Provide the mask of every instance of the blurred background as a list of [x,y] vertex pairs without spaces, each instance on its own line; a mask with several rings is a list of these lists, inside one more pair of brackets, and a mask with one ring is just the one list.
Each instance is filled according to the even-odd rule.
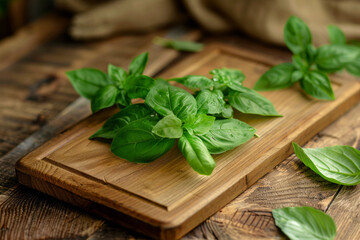
[[254,0],[250,1],[246,0],[104,0],[100,1],[92,0],[0,0],[0,38],[14,34],[19,28],[49,12],[57,11],[68,17],[70,24],[68,30],[69,35],[74,39],[83,40],[103,39],[114,35],[126,33],[142,33],[184,22],[189,23],[193,26],[202,28],[208,32],[219,34],[225,32],[233,31],[240,32],[257,39],[279,45],[283,45],[282,34],[284,24],[290,15],[295,15],[303,19],[310,27],[314,35],[315,44],[322,44],[328,41],[327,37],[326,26],[332,24],[339,26],[345,33],[348,39],[358,39],[360,35],[360,0],[346,0],[342,1],[334,0]]

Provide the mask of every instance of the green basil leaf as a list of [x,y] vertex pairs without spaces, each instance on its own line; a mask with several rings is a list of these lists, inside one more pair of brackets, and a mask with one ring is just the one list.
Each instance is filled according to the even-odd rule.
[[155,81],[155,85],[170,85],[169,82],[162,78],[158,78],[154,79]]
[[152,130],[159,120],[159,117],[147,117],[131,122],[127,125],[118,131],[115,137],[112,142],[111,147],[111,152],[117,156],[125,159],[131,162],[141,163],[145,163],[150,162],[161,156],[167,152],[173,147],[175,143],[175,139],[163,138],[159,137],[152,133]]
[[156,44],[167,48],[171,48],[179,51],[192,52],[198,52],[202,50],[204,46],[203,44],[195,42],[189,41],[174,40],[166,39],[159,37],[157,37],[152,41]]
[[126,70],[120,67],[115,66],[111,64],[109,64],[108,67],[108,74],[113,82],[118,86],[121,88],[125,87],[124,86],[125,79],[127,78],[127,74]]
[[67,77],[69,78],[75,90],[82,96],[88,99],[89,99],[93,98],[99,89],[107,85],[112,84],[112,83],[109,77],[105,73],[99,70],[90,68],[84,68],[80,69],[66,72]]
[[187,123],[183,126],[188,130],[190,130],[189,132],[192,134],[198,135],[202,135],[208,132],[212,126],[215,120],[215,118],[216,117],[208,116],[205,114],[198,114],[192,123]]
[[173,115],[167,115],[156,124],[152,130],[153,133],[160,137],[169,138],[180,138],[183,134],[182,126],[182,122],[180,119]]
[[224,84],[231,89],[236,90],[237,90],[243,86],[242,83],[245,79],[245,75],[239,70],[235,69],[221,68],[223,69],[215,69],[209,72],[213,75],[213,81],[217,83]]
[[315,70],[310,72],[300,81],[300,85],[303,90],[308,94],[313,97],[324,100],[334,100],[335,98],[331,85],[331,83],[329,79],[326,74],[320,71]]
[[174,86],[168,85],[157,85],[152,88],[146,97],[145,102],[158,113],[163,116],[172,115],[172,114],[176,116],[184,122],[188,122],[192,120],[195,116],[197,112],[197,107],[195,98],[191,94],[184,90],[180,88]]
[[174,78],[169,80],[174,81],[175,81],[182,84],[187,87],[191,89],[206,89],[210,88],[214,86],[214,84],[212,80],[204,76],[194,75],[190,75],[180,78]]
[[226,104],[225,105],[221,113],[222,114],[220,114],[216,117],[227,118],[232,118],[233,116],[233,108],[230,106],[232,105]]
[[142,75],[146,66],[148,59],[148,53],[146,52],[147,53],[143,53],[135,57],[131,63],[130,62],[129,71],[129,75],[132,75],[137,76]]
[[360,183],[360,151],[352,147],[348,146],[337,146],[321,148],[316,148],[312,149],[308,148],[302,148],[297,144],[293,142],[293,147],[296,155],[304,164],[310,168],[315,172],[328,181],[338,184],[345,185],[356,185]]
[[347,45],[325,45],[318,48],[317,52],[317,56],[315,62],[319,70],[327,72],[332,72],[339,71],[347,65],[353,63],[358,57],[360,55],[358,47]]
[[245,123],[239,120],[235,119],[224,119],[222,120],[216,120],[209,131],[205,134],[198,137],[203,141],[203,142],[211,154],[219,154],[225,152],[234,148],[246,142],[251,139],[255,135],[256,129]]
[[112,85],[108,85],[100,89],[91,100],[91,109],[93,113],[94,113],[102,109],[110,107],[114,105],[118,92],[118,90],[116,86]]
[[254,86],[254,89],[258,91],[263,91],[280,89],[287,88],[293,85],[292,79],[292,75],[295,70],[296,70],[293,64],[291,63],[284,63],[275,66],[271,68],[261,76]]
[[309,207],[291,207],[274,209],[272,212],[276,225],[292,240],[305,240],[303,239],[312,240],[330,240],[335,238],[336,234],[336,226],[334,222],[330,216],[326,214],[319,210]]
[[317,49],[312,44],[308,44],[306,50],[306,58],[308,63],[313,63],[316,57],[317,53]]
[[125,85],[125,89],[127,92],[128,97],[132,99],[139,98],[145,98],[151,88],[155,83],[154,79],[144,75],[139,75],[141,76],[131,76],[126,79]]
[[355,76],[356,76],[360,77],[360,54],[357,59],[353,62],[346,65],[345,68],[349,73]]
[[215,162],[202,141],[198,136],[191,135],[185,131],[183,135],[179,140],[178,144],[179,148],[185,157],[190,166],[198,173],[204,175],[210,175],[215,167]]
[[292,58],[293,64],[295,68],[302,71],[303,72],[307,72],[309,67],[307,62],[304,60],[298,55],[294,55]]
[[248,88],[244,87],[239,91],[231,91],[228,97],[228,102],[229,100],[230,105],[239,111],[246,114],[254,114],[264,116],[268,116],[281,117],[271,102],[267,99],[255,91]]
[[331,44],[344,45],[346,44],[346,39],[345,35],[341,29],[336,26],[332,25],[329,25],[327,28]]
[[285,25],[284,32],[284,37],[285,43],[290,50],[295,54],[299,54],[305,52],[308,44],[311,44],[312,40],[311,32],[305,22],[303,22],[300,18],[293,16],[291,16],[288,20]]
[[155,112],[151,109],[151,108],[144,104],[134,104],[125,108],[119,112],[115,114],[106,121],[100,130],[99,130],[88,139],[91,139],[98,138],[113,139],[119,130],[127,125],[131,122],[147,117]]
[[209,91],[211,90],[203,90],[199,92],[199,93],[196,97],[198,112],[208,114],[219,114],[223,111],[225,104],[223,93],[219,90]]
[[131,100],[127,95],[125,90],[118,90],[118,94],[117,94],[115,102],[121,107],[125,107],[130,105],[131,104]]
[[299,70],[297,70],[293,72],[291,76],[291,82],[294,83],[295,83],[301,80],[304,76],[303,72]]

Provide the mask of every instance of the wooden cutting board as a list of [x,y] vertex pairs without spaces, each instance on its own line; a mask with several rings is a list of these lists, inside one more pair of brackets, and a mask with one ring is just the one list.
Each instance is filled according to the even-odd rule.
[[[29,154],[17,163],[16,167],[18,179],[20,183],[50,195],[155,238],[166,239],[175,239],[179,238],[210,216],[250,186],[293,152],[291,142],[304,143],[359,101],[360,97],[360,83],[348,76],[331,76],[336,101],[320,101],[309,98],[299,90],[298,86],[278,91],[262,92],[262,94],[272,101],[279,113],[285,116],[281,118],[275,118],[244,115],[236,112],[235,117],[257,128],[260,138],[255,138],[231,151],[214,156],[217,165],[212,175],[208,177],[199,175],[192,170],[176,146],[164,156],[149,164],[135,164],[114,156],[110,151],[110,144],[87,140],[116,109],[105,110],[86,119]],[[194,74],[207,76],[211,69],[224,67],[241,69],[247,77],[244,84],[251,88],[258,78],[271,66],[280,63],[275,59],[261,54],[219,45],[211,45],[201,53],[192,55],[160,76],[167,78]]]

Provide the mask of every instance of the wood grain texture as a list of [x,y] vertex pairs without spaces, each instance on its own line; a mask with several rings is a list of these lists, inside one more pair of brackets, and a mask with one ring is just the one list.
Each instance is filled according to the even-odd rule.
[[[104,111],[85,120],[64,134],[47,143],[27,156],[16,165],[20,183],[39,190],[76,205],[84,206],[77,202],[92,201],[88,205],[105,206],[104,211],[95,213],[156,238],[167,239],[179,238],[254,183],[292,152],[291,142],[295,141],[302,144],[337,118],[359,100],[360,84],[352,79],[333,77],[333,83],[337,100],[330,102],[311,100],[299,92],[296,87],[275,92],[263,93],[285,117],[281,118],[262,118],[237,114],[236,117],[256,127],[261,138],[255,139],[229,152],[215,156],[218,165],[211,177],[199,176],[191,169],[176,148],[151,164],[144,165],[131,163],[115,157],[110,153],[108,144],[87,140],[100,126],[105,119],[114,112]],[[212,69],[221,67],[241,68],[248,78],[244,85],[252,86],[259,76],[269,68],[276,60],[246,51],[227,47],[215,46],[182,62],[162,75],[167,78],[190,74],[205,75]],[[116,212],[122,216],[130,216],[130,218],[114,217]],[[56,194],[52,189],[52,185],[56,186]],[[264,219],[270,215],[265,212]]]

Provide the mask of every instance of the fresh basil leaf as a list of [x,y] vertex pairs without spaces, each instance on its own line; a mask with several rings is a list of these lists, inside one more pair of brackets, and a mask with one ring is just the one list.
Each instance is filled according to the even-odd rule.
[[299,70],[297,70],[293,72],[291,76],[291,82],[294,83],[295,83],[301,80],[304,76],[303,72]]
[[293,142],[293,147],[296,155],[304,164],[310,168],[315,172],[328,181],[338,184],[345,185],[356,185],[360,183],[360,151],[352,147],[348,146],[337,146],[321,148],[302,148],[297,144]]
[[143,75],[139,75],[141,76],[131,76],[126,79],[125,85],[125,89],[129,98],[133,99],[138,98],[142,98],[144,99],[152,87],[153,86],[155,85],[155,80],[150,77]]
[[317,54],[317,50],[316,47],[311,44],[308,44],[306,48],[306,58],[308,63],[313,63],[315,59]]
[[190,130],[189,132],[192,134],[198,135],[202,135],[208,132],[212,126],[215,120],[215,117],[209,116],[208,116],[205,114],[198,114],[194,120],[194,121],[190,123],[186,123],[184,126],[185,129]]
[[195,98],[191,94],[184,90],[180,88],[174,86],[168,85],[158,85],[153,87],[152,87],[147,96],[145,102],[158,113],[163,116],[172,115],[172,114],[176,116],[184,122],[188,122],[192,120],[195,116],[197,112],[197,107]]
[[232,109],[231,105],[227,104],[226,103],[221,113],[218,117],[225,118],[232,118],[233,116],[233,107]]
[[336,26],[332,25],[329,25],[327,28],[331,44],[344,45],[346,44],[346,39],[345,35],[341,29]]
[[170,85],[169,82],[162,78],[158,78],[154,79],[155,81],[155,85]]
[[293,64],[296,69],[300,70],[305,73],[307,72],[309,67],[306,61],[302,59],[299,55],[294,55],[292,58]]
[[241,91],[231,91],[228,97],[228,102],[229,100],[230,105],[239,111],[246,114],[254,114],[264,116],[268,116],[281,117],[271,102],[263,96],[251,89],[244,87],[242,87]]
[[157,37],[152,41],[156,44],[167,48],[171,48],[179,51],[192,52],[198,52],[202,50],[203,50],[204,45],[200,43],[189,41],[174,40],[166,39],[159,37]]
[[179,140],[178,144],[179,148],[185,157],[190,166],[198,173],[204,175],[210,175],[215,167],[215,162],[204,144],[201,139],[197,136],[191,135],[185,131],[183,135]]
[[327,72],[335,72],[340,70],[348,64],[352,63],[357,59],[360,54],[360,52],[358,48],[354,46],[346,45],[325,45],[318,48],[317,52],[317,56],[315,62],[319,70]]
[[210,130],[206,134],[199,136],[211,154],[219,154],[225,152],[234,148],[246,142],[251,139],[255,135],[256,129],[245,123],[239,120],[235,119],[224,119],[222,120],[215,120],[215,121]]
[[208,114],[219,114],[223,111],[225,103],[223,93],[219,90],[209,91],[211,90],[203,90],[199,92],[199,93],[196,97],[198,112]]
[[113,139],[119,130],[130,123],[131,122],[147,117],[154,113],[154,112],[151,108],[144,104],[134,104],[125,108],[119,112],[115,114],[106,121],[100,130],[99,130],[88,139],[91,139],[98,138]]
[[335,98],[331,85],[331,83],[329,79],[326,74],[320,71],[315,70],[310,72],[300,81],[300,85],[303,90],[308,94],[313,97],[324,100],[334,100]]
[[93,113],[94,113],[102,109],[110,107],[114,105],[118,92],[118,90],[116,86],[112,85],[108,85],[100,89],[91,100],[91,109]]
[[148,59],[148,53],[146,52],[147,53],[143,53],[135,57],[131,63],[130,62],[129,69],[129,75],[132,75],[137,76],[142,75],[146,66]]
[[237,90],[243,86],[242,83],[245,79],[245,75],[239,70],[235,69],[221,68],[223,69],[215,69],[209,72],[213,75],[213,82],[223,84],[233,90]]
[[93,98],[99,89],[107,85],[112,84],[112,83],[109,77],[105,73],[99,70],[90,68],[84,68],[80,69],[66,72],[67,77],[69,78],[75,90],[82,96],[88,99],[89,99]]
[[335,238],[336,234],[336,226],[334,222],[330,216],[326,214],[319,210],[309,207],[292,207],[273,209],[272,214],[275,220],[275,224],[292,240],[301,240],[305,239],[310,240],[330,240]]
[[115,102],[120,106],[118,107],[125,107],[130,105],[131,104],[131,100],[127,95],[125,90],[118,90],[118,94],[117,94]]
[[255,90],[259,91],[263,91],[280,89],[287,88],[293,85],[292,79],[292,75],[295,70],[296,70],[293,64],[291,63],[284,63],[275,66],[270,69],[262,75],[256,83],[254,87]]
[[152,130],[159,120],[159,117],[147,117],[131,122],[127,125],[118,131],[115,137],[112,142],[111,147],[111,152],[117,156],[125,159],[131,162],[141,163],[145,163],[150,162],[156,159],[167,152],[173,147],[175,143],[175,139],[163,138],[159,137],[152,133]]
[[297,54],[304,53],[308,44],[311,44],[312,40],[311,32],[305,22],[300,19],[300,18],[293,16],[291,16],[287,21],[285,25],[284,32],[284,37],[285,43],[290,50],[295,54]]
[[349,73],[355,76],[356,76],[360,77],[360,54],[355,61],[346,65],[345,68]]
[[108,74],[111,79],[118,87],[123,88],[124,86],[125,79],[127,78],[127,74],[126,70],[120,67],[115,66],[111,64],[109,64],[108,67]]
[[153,133],[160,137],[169,138],[180,138],[183,134],[182,126],[182,122],[180,119],[173,115],[167,115],[156,124],[152,130]]
[[210,88],[214,86],[214,84],[212,80],[204,76],[196,75],[190,75],[180,78],[174,78],[169,80],[174,81],[175,81],[182,84],[187,87],[191,89],[206,89]]

